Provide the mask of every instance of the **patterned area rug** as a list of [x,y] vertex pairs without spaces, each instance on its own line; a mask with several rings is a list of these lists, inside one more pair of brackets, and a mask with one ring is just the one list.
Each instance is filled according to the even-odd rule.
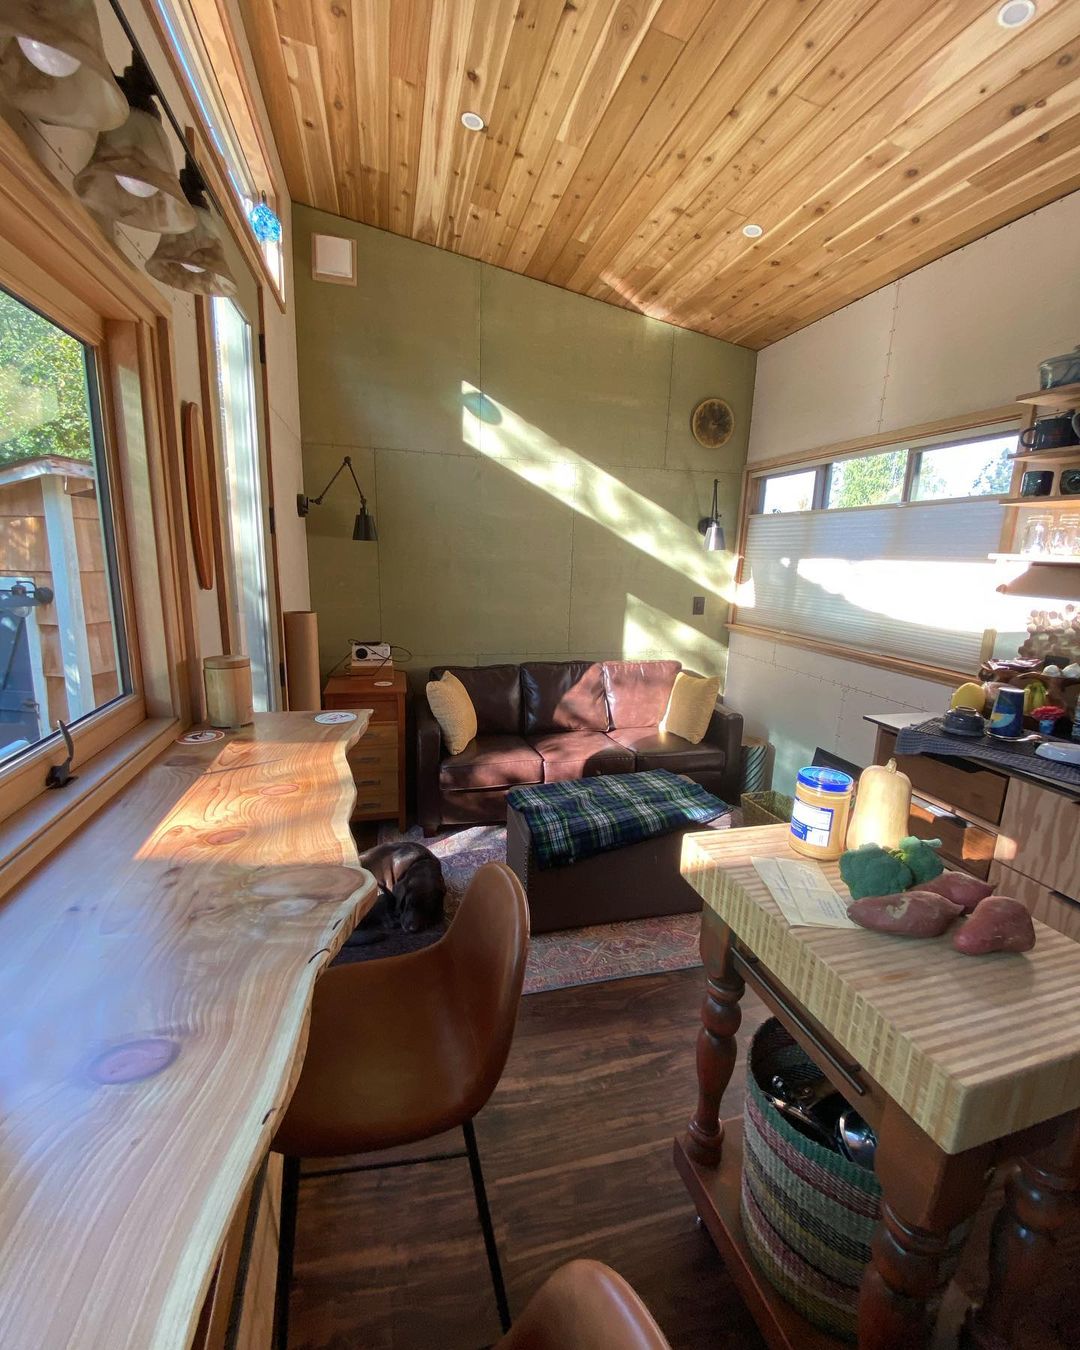
[[[680,970],[700,965],[698,946],[700,919],[696,913],[601,925],[536,935],[531,940],[524,990],[527,994],[654,973]],[[444,832],[433,839],[424,839],[419,827],[411,827],[404,835],[388,824],[379,827],[380,844],[406,839],[425,844],[440,859],[447,884],[447,921],[451,918],[474,872],[486,862],[505,861],[505,826],[485,825]],[[416,935],[394,934],[371,946],[346,945],[338,959],[346,961],[373,959],[423,947],[441,936],[442,928]]]

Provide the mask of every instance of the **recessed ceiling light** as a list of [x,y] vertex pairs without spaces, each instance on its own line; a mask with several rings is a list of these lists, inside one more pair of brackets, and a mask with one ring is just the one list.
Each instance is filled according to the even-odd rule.
[[1035,16],[1037,8],[1035,0],[1008,0],[998,11],[997,20],[1002,27],[1009,28],[1017,28],[1025,24]]
[[461,116],[461,122],[466,129],[476,132],[483,131],[487,125],[484,120],[478,113],[471,111],[464,111]]
[[750,223],[743,226],[742,233],[748,238],[755,239],[761,237],[764,233],[764,229],[760,224]]

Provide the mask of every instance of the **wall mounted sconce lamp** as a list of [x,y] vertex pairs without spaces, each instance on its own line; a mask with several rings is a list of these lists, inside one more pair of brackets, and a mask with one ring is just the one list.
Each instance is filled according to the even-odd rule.
[[99,22],[93,0],[7,0],[0,16],[0,89],[8,100],[28,116],[52,125],[70,126],[95,131],[105,131],[119,127],[128,117],[128,103],[113,75],[104,51]]
[[698,523],[698,532],[704,536],[704,547],[706,552],[721,552],[726,551],[725,535],[718,508],[718,479],[714,479],[711,509],[709,516],[700,519]]
[[350,456],[345,456],[343,460],[319,495],[314,497],[309,497],[301,493],[297,497],[297,514],[302,518],[308,515],[311,506],[320,506],[327,493],[343,470],[347,467],[359,494],[361,506],[360,512],[356,515],[352,537],[354,541],[376,542],[378,538],[376,526],[373,515],[368,510],[366,498],[355,474]]

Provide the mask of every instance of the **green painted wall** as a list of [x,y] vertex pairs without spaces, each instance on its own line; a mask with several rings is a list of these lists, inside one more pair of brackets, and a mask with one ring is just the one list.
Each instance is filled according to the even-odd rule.
[[[307,522],[312,606],[318,610],[323,671],[342,658],[350,636],[391,640],[413,650],[408,666],[577,657],[674,656],[700,671],[724,674],[732,556],[704,553],[695,523],[709,511],[713,478],[720,478],[721,510],[733,545],[753,390],[755,353],[428,246],[299,206],[294,208],[295,274],[305,492],[318,493],[345,453],[350,454],[378,524],[378,544],[351,541],[356,494],[343,479]],[[350,288],[311,279],[311,232],[351,236],[357,240],[358,284]],[[709,394],[724,396],[736,411],[737,433],[722,451],[705,451],[689,435],[692,406]],[[694,595],[707,597],[704,615],[691,614]]]

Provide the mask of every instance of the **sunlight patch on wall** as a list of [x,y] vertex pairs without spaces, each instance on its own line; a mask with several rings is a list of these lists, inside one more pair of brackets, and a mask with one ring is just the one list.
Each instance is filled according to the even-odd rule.
[[716,639],[656,608],[636,595],[626,593],[621,654],[627,660],[677,659],[686,667],[707,675],[720,674],[723,683],[727,666],[727,647]]
[[705,554],[695,521],[685,522],[517,415],[514,411],[462,381],[462,435],[465,443],[604,527],[625,542],[729,603],[734,597],[733,554]]

